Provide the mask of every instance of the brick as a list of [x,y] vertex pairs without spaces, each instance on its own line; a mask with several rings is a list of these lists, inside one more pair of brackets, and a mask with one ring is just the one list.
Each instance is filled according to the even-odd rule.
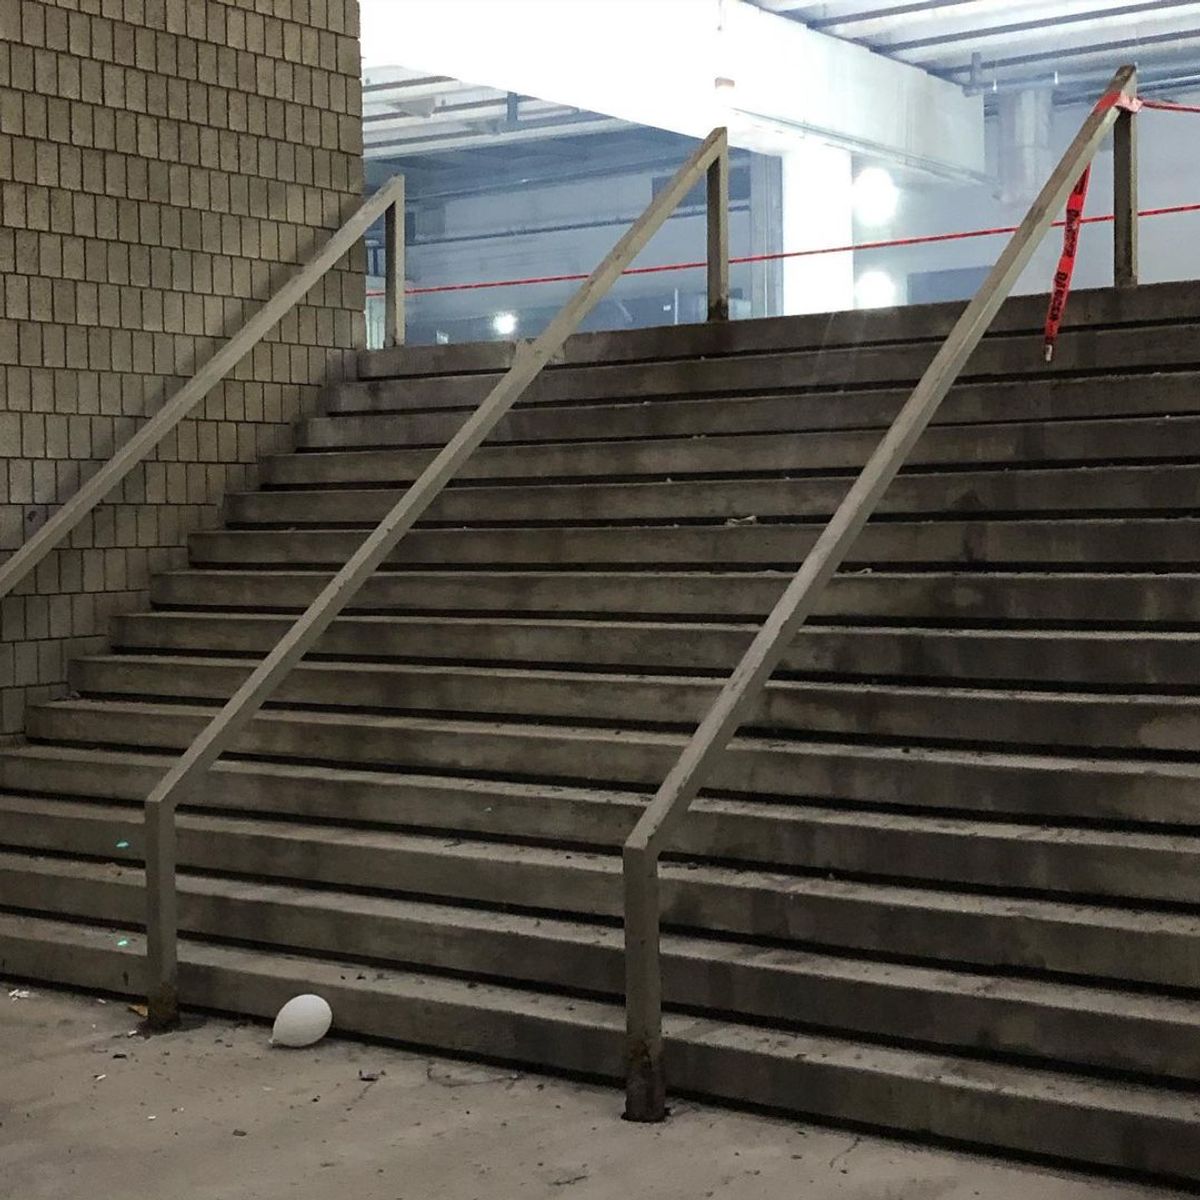
[[[23,0],[0,4],[0,386],[0,445],[26,456],[8,460],[0,485],[9,504],[0,506],[0,546],[20,542],[23,507],[67,496],[239,322],[251,301],[261,301],[357,196],[362,174],[340,119],[358,112],[357,72],[338,74],[351,55],[357,11],[342,0],[219,3],[214,0]],[[234,374],[121,490],[121,502],[98,510],[36,577],[37,596],[21,596],[20,628],[6,607],[0,667],[21,654],[22,679],[0,695],[0,733],[13,732],[25,702],[60,683],[68,655],[93,647],[108,615],[142,602],[149,572],[183,564],[186,532],[213,524],[224,491],[249,485],[248,464],[286,439],[289,424],[310,409],[319,379],[341,368],[340,355],[360,325],[361,284],[348,290],[341,281],[319,288]]]

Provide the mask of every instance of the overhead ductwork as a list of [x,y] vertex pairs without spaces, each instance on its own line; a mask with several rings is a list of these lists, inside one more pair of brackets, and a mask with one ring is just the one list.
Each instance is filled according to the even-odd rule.
[[1027,208],[1056,164],[1052,144],[1053,93],[1048,89],[1028,89],[1003,93],[997,97],[999,195],[1004,204]]

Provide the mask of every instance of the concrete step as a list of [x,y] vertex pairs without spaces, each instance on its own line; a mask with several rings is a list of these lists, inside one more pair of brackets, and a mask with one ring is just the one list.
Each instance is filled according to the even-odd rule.
[[[1041,685],[1078,688],[1194,689],[1200,674],[1200,633],[1186,632],[984,628],[957,629],[809,624],[803,627],[780,665],[782,673],[859,678]],[[759,626],[752,623],[378,615],[338,618],[318,642],[314,653],[322,656],[492,664],[728,673],[741,658]],[[170,612],[161,611],[114,618],[111,637],[115,646],[129,651],[193,651],[267,654],[294,622],[291,617],[250,613]]]
[[[556,363],[568,365],[627,362],[695,357],[715,358],[759,352],[841,346],[887,345],[899,342],[943,342],[962,313],[962,303],[949,303],[724,322],[712,322],[577,334],[567,340]],[[1191,281],[1149,285],[1118,291],[1111,288],[1076,290],[1063,319],[1064,340],[1089,327],[1137,326],[1148,328],[1200,319],[1200,308]],[[515,343],[489,340],[485,342],[403,347],[363,352],[358,358],[360,379],[503,371],[512,366]],[[1041,335],[1045,317],[1045,296],[1031,295],[1008,298],[992,323],[988,336]]]
[[[666,1002],[696,1010],[724,1013],[735,996],[737,1017],[793,1025],[800,1013],[807,1028],[973,1052],[985,1050],[1091,1068],[1132,1071],[1186,1081],[1200,1079],[1200,1016],[1190,1000],[1059,981],[964,973],[943,967],[897,964],[781,947],[759,947],[668,933],[663,942]],[[389,958],[418,969],[460,972],[498,982],[585,992],[618,1001],[624,989],[621,932],[616,926],[410,900],[258,882],[252,890],[234,881],[184,872],[180,874],[181,930],[186,936],[258,941],[270,929],[273,948],[377,959],[379,945],[390,946]],[[103,869],[91,863],[54,865],[9,854],[0,856],[0,884],[21,875],[32,893],[86,900],[90,917],[105,923],[141,924],[142,880],[137,869]],[[68,889],[59,885],[63,868],[74,868]],[[54,907],[55,917],[75,915]]]
[[[787,394],[689,395],[605,402],[596,400],[550,404],[518,404],[489,436],[489,442],[633,438],[885,427],[893,421],[911,388],[878,387],[854,390],[797,391]],[[1148,376],[1112,374],[1099,379],[1086,376],[964,383],[952,388],[933,420],[938,425],[1198,413],[1197,373],[1177,370]],[[338,445],[336,428],[362,414],[388,444],[419,445],[446,442],[473,407],[406,412],[407,380],[384,383],[347,382],[335,385],[325,393],[325,416],[305,422],[307,446]]]
[[[685,394],[782,391],[877,384],[894,387],[900,382],[915,384],[933,358],[939,343],[928,341],[871,345],[829,346],[816,342],[814,347],[718,357],[687,357],[637,362],[566,365],[541,373],[521,398],[525,404],[575,402],[585,399],[646,398]],[[959,378],[1033,377],[1200,366],[1200,323],[1192,321],[1155,326],[1152,337],[1143,328],[1077,328],[1061,339],[1053,364],[1046,364],[1038,337],[1001,335],[983,340]],[[499,373],[484,373],[413,376],[402,381],[403,405],[411,409],[478,405],[500,378]]]
[[[820,877],[689,862],[665,862],[661,869],[662,925],[669,931],[752,939],[908,960],[1176,988],[1194,988],[1200,963],[1200,916],[1195,911],[1175,912]],[[520,910],[535,915],[616,921],[622,910],[619,855],[391,832],[185,813],[179,817],[179,865],[240,876]],[[91,874],[101,880],[113,873],[111,862],[137,864],[143,816],[139,808],[11,797],[0,804],[0,843],[12,849],[0,857],[0,906],[72,914],[91,914],[114,920],[138,921],[140,895],[131,893],[124,911],[101,915],[87,872],[78,870],[36,889],[20,863],[4,869],[14,849],[96,858]],[[376,958],[394,957],[389,938],[376,938]],[[257,922],[244,935],[256,940],[276,928]],[[207,931],[232,938],[238,933],[215,919]],[[576,979],[574,990],[590,991],[587,979]],[[723,1007],[741,1008],[733,997]],[[193,928],[184,913],[181,927]]]
[[[1175,1091],[812,1034],[754,1028],[721,1020],[669,1015],[665,1029],[670,1074],[679,1090],[819,1118],[937,1137],[1149,1173],[1173,1180],[1200,1179],[1200,1101],[1194,1093]],[[181,945],[181,987],[189,1004],[269,1018],[296,992],[317,991],[331,1001],[338,1031],[616,1081],[623,1067],[623,1013],[614,1004],[378,967],[364,973],[349,963],[186,940]],[[142,979],[144,939],[109,928],[0,913],[0,962],[9,973],[136,996]]]
[[[860,469],[881,439],[881,429],[840,431],[725,435],[481,446],[458,473],[458,480],[520,479],[538,481],[584,477],[608,479],[647,477],[663,479],[694,475],[809,473]],[[930,427],[915,446],[908,460],[909,470],[934,466],[993,466],[1004,469],[1022,465],[1131,463],[1196,458],[1193,448],[1200,443],[1200,416],[1148,416],[1137,418],[1016,422]],[[411,483],[441,447],[380,449],[373,441],[364,440],[362,449],[291,454],[267,460],[264,479],[268,485],[311,487],[328,484]]]
[[[422,524],[565,523],[574,524],[667,520],[710,523],[754,518],[828,518],[849,490],[849,476],[796,479],[683,481],[448,487],[428,511]],[[1200,505],[1200,464],[1151,466],[910,474],[899,477],[886,492],[878,510],[881,515],[1024,514],[1195,513]],[[225,518],[232,525],[290,527],[377,524],[403,495],[403,489],[332,489],[237,492],[226,499]]]
[[[848,744],[736,738],[714,772],[710,789],[748,798],[789,797],[827,802],[1099,822],[1116,821],[1196,827],[1200,767],[1197,763]],[[405,771],[598,788],[656,789],[685,744],[683,734],[380,715],[270,710],[261,713],[237,744],[237,754],[386,772]],[[36,741],[116,749],[183,750],[217,710],[209,706],[69,699],[31,709],[27,734]],[[7,770],[15,755],[0,756]]]
[[[747,730],[891,740],[1113,750],[1193,753],[1200,742],[1200,698],[1193,696],[1133,695],[855,684],[778,680],[770,683],[743,720]],[[397,712],[692,728],[719,694],[720,680],[696,677],[404,664],[324,662],[303,664],[291,672],[273,696],[272,703]],[[82,658],[71,663],[70,682],[76,692],[92,696],[226,701],[253,670],[246,660],[125,654]]]
[[[417,529],[409,533],[386,560],[390,564],[440,565],[569,565],[674,564],[704,567],[739,564],[795,568],[811,549],[824,526],[815,522],[806,524],[759,524],[691,527],[663,525],[624,527],[552,526],[516,528]],[[985,565],[1054,568],[1070,564],[1120,566],[1200,565],[1200,520],[1193,518],[1066,518],[1058,519],[1009,519],[881,521],[868,525],[848,555],[848,568],[876,564]],[[193,565],[343,565],[362,543],[365,532],[333,529],[212,531],[193,534],[188,543]]]
[[[1160,833],[1147,823],[1134,830],[1067,825],[896,810],[834,807],[805,800],[786,803],[705,796],[698,799],[672,841],[672,854],[776,868],[899,880],[948,882],[959,886],[1188,904],[1200,904],[1200,839],[1193,833]],[[225,761],[213,769],[188,801],[193,809],[224,810],[250,816],[283,817],[608,849],[619,849],[643,809],[649,793],[305,766],[283,763]],[[28,744],[0,755],[0,789],[56,799],[71,797],[140,803],[172,760],[165,755]]]
[[[1075,626],[1156,623],[1164,626],[1200,624],[1200,574],[1157,574],[921,572],[874,572],[835,575],[818,606],[817,618],[912,619],[946,623],[1067,622]],[[369,579],[348,611],[520,614],[683,616],[763,618],[791,576],[786,572],[446,571],[381,572]],[[151,578],[150,596],[154,605],[188,609],[221,608],[300,612],[332,577],[328,570],[232,570],[167,571]]]

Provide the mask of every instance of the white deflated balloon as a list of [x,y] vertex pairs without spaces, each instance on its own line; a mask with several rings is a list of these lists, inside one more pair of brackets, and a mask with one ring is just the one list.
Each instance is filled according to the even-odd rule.
[[317,1043],[328,1031],[332,1022],[332,1012],[328,1003],[321,997],[313,994],[303,994],[290,999],[279,1011],[275,1019],[271,1040],[272,1045],[290,1047],[304,1047]]

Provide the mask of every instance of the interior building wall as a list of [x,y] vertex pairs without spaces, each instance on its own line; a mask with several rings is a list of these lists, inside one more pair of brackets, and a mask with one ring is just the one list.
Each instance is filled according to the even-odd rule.
[[[358,0],[0,0],[0,554],[15,547],[181,385],[351,210],[362,195],[362,144]],[[253,485],[256,460],[285,446],[293,421],[313,410],[321,383],[342,373],[362,338],[363,272],[357,255],[341,263],[113,496],[0,607],[0,735],[20,731],[24,704],[63,688],[68,657],[100,647],[109,615],[145,604],[150,573],[182,566],[189,532],[214,523],[224,493]]]
[[[1145,110],[1139,115],[1140,205],[1143,209],[1200,202],[1200,160],[1187,149],[1200,133],[1200,116]],[[974,185],[930,185],[904,191],[896,217],[882,236],[905,237],[940,232],[1014,225],[1023,217],[1030,198],[1006,204],[998,197],[995,183]],[[1200,278],[1200,213],[1143,219],[1140,230],[1141,278],[1148,283]],[[894,275],[904,292],[910,276],[930,271],[982,271],[993,263],[1004,244],[1003,236],[858,254],[855,268],[878,267]],[[1112,281],[1112,225],[1098,224],[1084,228],[1074,283],[1079,288],[1109,286]],[[1017,293],[1047,292],[1061,249],[1061,235],[1054,231],[1041,246],[1016,286]],[[1095,159],[1085,215],[1111,214],[1113,207],[1113,158],[1110,138]],[[1050,147],[1052,162],[1056,162],[1087,117],[1088,105],[1059,107],[1054,113]],[[1196,103],[1196,95],[1178,97]]]

